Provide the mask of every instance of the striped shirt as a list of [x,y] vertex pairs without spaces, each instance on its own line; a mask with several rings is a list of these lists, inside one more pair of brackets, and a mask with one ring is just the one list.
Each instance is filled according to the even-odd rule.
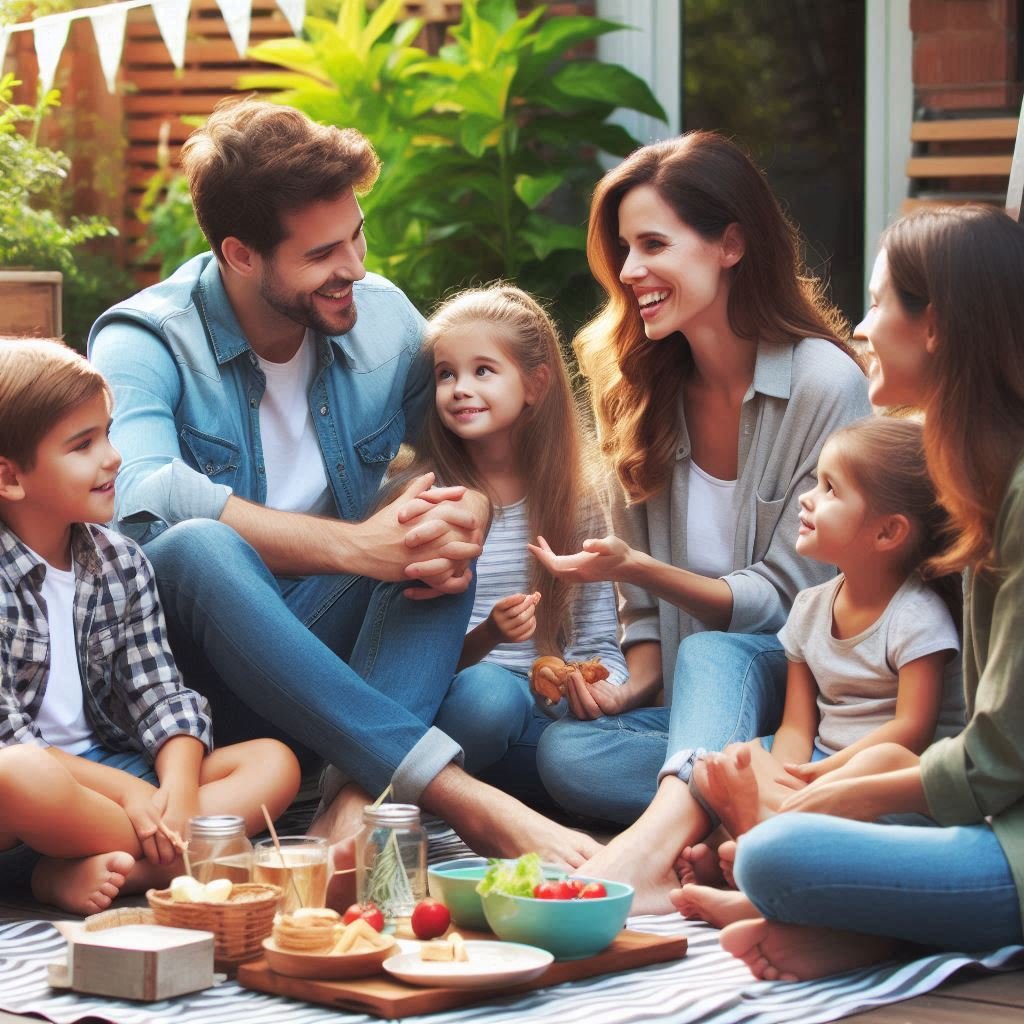
[[[497,601],[512,594],[529,592],[529,555],[526,547],[529,537],[526,503],[524,499],[496,510],[493,522],[477,564],[477,581],[475,601],[469,624],[470,631],[486,619]],[[582,661],[598,657],[609,671],[609,682],[619,685],[625,682],[628,674],[618,642],[618,625],[614,587],[610,582],[577,584],[572,609],[572,634],[570,646],[561,654],[566,661]],[[525,675],[538,655],[534,639],[498,644],[483,660]]]
[[[212,725],[205,698],[183,685],[169,648],[152,568],[138,545],[113,531],[91,524],[72,525],[72,558],[76,581],[73,615],[86,717],[102,745],[112,750],[142,752],[152,760],[166,739],[182,734],[193,736],[212,749]],[[45,694],[50,668],[50,642],[45,603],[40,593],[47,566],[0,521],[0,747],[17,743],[49,746],[34,723]]]

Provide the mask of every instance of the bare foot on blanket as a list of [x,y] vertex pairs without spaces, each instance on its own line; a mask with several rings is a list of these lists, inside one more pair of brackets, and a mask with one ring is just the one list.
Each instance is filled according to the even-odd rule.
[[900,946],[897,940],[879,936],[872,936],[817,927],[800,926],[767,921],[763,917],[731,923],[722,932],[720,941],[723,949],[744,961],[757,979],[773,981],[792,981],[813,979],[875,964],[888,958]]
[[674,862],[665,852],[648,847],[642,836],[628,830],[616,837],[594,857],[583,865],[580,873],[588,876],[624,882],[633,886],[635,891],[630,913],[634,915],[670,913],[674,909],[668,893],[679,885]]
[[733,889],[738,889],[733,875],[737,849],[736,840],[727,840],[718,846],[718,859],[722,877],[727,885]]
[[355,873],[355,836],[352,835],[333,843],[330,848],[328,860],[329,869],[332,873],[329,877],[325,905],[342,913],[357,900]]
[[759,917],[761,912],[740,892],[720,889],[703,885],[688,884],[670,892],[670,899],[683,917],[693,920],[702,920],[718,928],[722,928],[736,921]]
[[715,849],[707,843],[700,843],[684,847],[675,867],[681,884],[718,885],[723,879]]
[[709,805],[719,817],[723,826],[732,836],[737,837],[750,830],[771,812],[762,805],[757,778],[751,767],[751,751],[745,744],[735,744],[722,753],[710,753],[695,763],[693,771],[694,783]]
[[78,859],[42,858],[34,870],[31,883],[32,894],[39,902],[52,905],[76,914],[89,915],[107,909],[121,891],[136,862],[128,852],[115,851]]

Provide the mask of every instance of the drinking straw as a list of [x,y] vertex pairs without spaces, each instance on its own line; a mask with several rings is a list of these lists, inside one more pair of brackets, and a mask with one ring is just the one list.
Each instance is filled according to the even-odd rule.
[[275,848],[279,856],[282,868],[287,873],[300,908],[305,907],[295,879],[294,872],[289,870],[284,858],[283,853],[277,833],[270,815],[265,803],[262,803],[261,808],[263,814]]

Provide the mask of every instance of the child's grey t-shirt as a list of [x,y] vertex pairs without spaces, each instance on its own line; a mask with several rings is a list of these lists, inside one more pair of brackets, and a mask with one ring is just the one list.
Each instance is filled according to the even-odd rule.
[[945,665],[942,700],[935,738],[954,735],[962,729],[964,712],[959,635],[948,608],[937,593],[913,573],[898,590],[879,619],[858,635],[841,640],[833,636],[833,606],[844,576],[800,592],[779,637],[789,661],[806,662],[818,685],[819,724],[817,745],[830,754],[838,752],[895,717],[899,669],[914,660],[944,649],[955,653]]

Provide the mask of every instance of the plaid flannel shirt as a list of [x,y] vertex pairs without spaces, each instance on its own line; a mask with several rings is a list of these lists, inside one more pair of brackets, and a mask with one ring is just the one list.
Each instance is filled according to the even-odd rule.
[[[91,524],[72,525],[72,557],[76,580],[73,614],[86,717],[101,743],[112,750],[141,752],[152,760],[164,742],[175,735],[192,735],[212,750],[212,725],[205,698],[183,685],[167,642],[165,625],[152,568],[137,544],[110,530]],[[49,631],[41,589],[47,566],[0,521],[0,747],[19,742],[47,746],[35,723],[45,694],[50,668]]]

